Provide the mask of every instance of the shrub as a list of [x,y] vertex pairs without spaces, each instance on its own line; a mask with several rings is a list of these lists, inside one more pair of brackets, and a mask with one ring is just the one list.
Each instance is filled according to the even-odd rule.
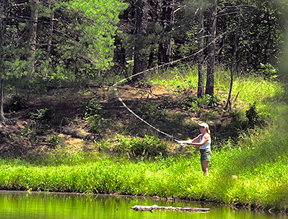
[[11,100],[9,102],[7,106],[8,111],[16,111],[16,112],[21,110],[23,109],[27,109],[28,107],[28,102],[23,95],[13,95]]
[[38,109],[36,113],[30,112],[28,116],[30,119],[43,123],[47,123],[51,121],[53,116],[52,110],[51,108],[47,109],[49,108],[46,108],[42,109]]
[[113,151],[119,154],[123,155],[127,155],[129,158],[139,160],[149,159],[148,160],[154,159],[157,157],[166,157],[168,153],[167,152],[167,147],[166,143],[157,138],[153,136],[147,136],[146,134],[144,138],[135,137],[131,139],[126,138],[122,136],[118,136],[119,138],[119,143],[114,145]]
[[51,135],[53,136],[50,136],[48,140],[47,141],[47,142],[49,146],[49,147],[54,148],[60,144],[61,140],[59,137],[60,136],[55,135]]
[[216,95],[212,95],[206,94],[203,98],[199,98],[197,99],[198,101],[199,106],[206,107],[210,107],[214,108],[214,107],[218,106],[220,100],[219,99]]
[[249,109],[247,110],[245,114],[248,119],[248,123],[250,128],[254,128],[256,124],[258,126],[263,126],[267,125],[271,117],[268,113],[264,113],[260,114],[256,111],[256,103],[255,101],[253,105],[250,105]]
[[89,100],[85,107],[83,114],[84,119],[85,118],[89,118],[88,117],[96,115],[101,113],[102,109],[102,105],[97,102],[99,101],[95,98],[91,98],[93,99]]
[[97,102],[99,101],[95,98],[92,98],[86,105],[83,114],[84,120],[88,122],[89,124],[89,131],[93,133],[100,133],[104,130],[107,125],[110,125],[111,119],[107,119],[103,117],[104,111],[102,108],[102,105]]
[[90,116],[85,118],[85,119],[89,124],[89,132],[94,133],[100,133],[104,130],[106,126],[110,124],[111,120],[112,119],[106,119],[102,117],[101,116],[96,114],[97,115]]
[[255,101],[253,105],[250,105],[249,109],[247,110],[245,114],[248,119],[249,126],[252,128],[254,128],[255,124],[259,123],[258,122],[259,116],[257,112],[256,111],[256,103]]
[[131,148],[130,155],[132,158],[149,159],[154,158],[158,156],[167,156],[167,146],[164,142],[157,138],[153,136],[147,136],[146,134],[145,138],[133,138],[131,141]]

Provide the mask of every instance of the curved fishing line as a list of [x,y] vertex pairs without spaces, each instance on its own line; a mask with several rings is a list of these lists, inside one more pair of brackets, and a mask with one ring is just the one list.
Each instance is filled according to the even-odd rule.
[[122,104],[130,113],[150,127],[160,133],[178,142],[180,140],[178,140],[173,136],[162,131],[149,123],[143,119],[129,108],[125,103],[120,96],[118,91],[116,87],[116,85],[133,78],[134,77],[150,71],[163,67],[167,65],[170,65],[175,63],[189,58],[196,55],[201,52],[207,47],[219,38],[223,36],[225,34],[232,31],[227,31],[222,34],[221,34],[208,44],[203,49],[196,52],[196,53],[189,55],[191,56],[184,57],[180,59],[172,61],[168,63],[165,63],[162,65],[157,66],[143,71],[130,76],[119,81],[113,85],[112,85],[114,88],[114,90],[118,99]]
[[114,87],[114,91],[116,91],[116,95],[118,96],[118,99],[127,110],[137,118],[143,122],[147,125],[149,126],[160,133],[164,135],[177,141],[177,139],[171,135],[166,133],[155,127],[143,119],[134,112],[129,108],[118,94],[119,93],[116,87]]

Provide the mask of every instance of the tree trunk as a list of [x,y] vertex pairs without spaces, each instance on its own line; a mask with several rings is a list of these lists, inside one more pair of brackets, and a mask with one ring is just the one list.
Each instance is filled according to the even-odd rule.
[[[203,40],[204,32],[204,25],[203,10],[202,6],[200,6],[199,10],[198,19],[198,32],[197,36],[198,40],[198,86],[197,97],[199,98],[203,98],[204,94],[204,74],[203,70],[204,56],[204,51],[203,53],[204,47],[204,38]],[[199,1],[201,5],[201,1],[201,0]]]
[[175,12],[175,0],[164,0],[163,3],[161,13],[161,22],[160,22],[164,29],[164,35],[162,43],[159,43],[158,58],[158,65],[160,65],[164,63],[169,63],[172,49],[173,38],[172,40],[172,32],[174,28]]
[[232,60],[231,67],[230,72],[231,70],[231,75],[230,88],[226,104],[225,108],[226,110],[229,106],[231,109],[231,97],[233,85],[234,69],[234,65],[236,58],[237,46],[238,40],[239,30],[241,23],[241,12],[242,8],[240,7],[239,11],[238,24],[235,35],[234,42],[234,50]]
[[5,121],[3,106],[4,96],[4,86],[3,88],[4,82],[5,68],[5,63],[4,65],[5,60],[4,52],[4,45],[6,29],[6,24],[7,10],[8,0],[1,0],[0,5],[0,29],[0,123],[4,123]]
[[216,41],[215,43],[216,37],[216,25],[217,17],[216,19],[217,13],[217,0],[214,0],[214,4],[211,8],[211,13],[209,25],[208,48],[207,68],[206,93],[205,91],[205,93],[210,95],[214,95],[214,77],[215,59],[215,47]]
[[132,79],[133,82],[137,82],[145,80],[147,80],[147,50],[145,40],[146,42],[145,37],[147,32],[148,14],[147,0],[138,0],[136,4],[136,28],[135,26],[136,34],[136,42],[134,50],[135,51],[134,56],[134,60],[133,75],[135,75]]
[[169,35],[169,38],[166,51],[166,58],[169,63],[170,59],[170,55],[171,56],[173,40],[172,37],[172,33],[174,29],[174,25],[175,13],[174,14],[175,6],[175,2],[176,1],[172,0],[170,4],[169,19],[169,24],[171,28]]
[[50,8],[51,12],[50,17],[50,26],[48,42],[47,52],[46,59],[46,79],[48,76],[48,72],[50,60],[50,56],[52,44],[53,35],[54,23],[53,21],[54,17],[54,4],[52,0],[50,0]]
[[4,79],[0,79],[0,106],[1,104],[0,111],[0,122],[1,124],[5,123],[5,119],[6,121],[4,114],[3,106],[4,98]]
[[31,39],[30,47],[31,55],[31,63],[30,61],[31,68],[30,77],[33,77],[35,70],[35,60],[36,52],[37,34],[38,14],[38,8],[39,0],[32,0],[31,7],[31,15],[30,19],[31,25],[30,33]]

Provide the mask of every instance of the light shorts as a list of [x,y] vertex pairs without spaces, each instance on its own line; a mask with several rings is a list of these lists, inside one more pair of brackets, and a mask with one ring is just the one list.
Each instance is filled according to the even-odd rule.
[[212,153],[210,148],[208,149],[200,149],[201,157],[201,161],[210,161]]

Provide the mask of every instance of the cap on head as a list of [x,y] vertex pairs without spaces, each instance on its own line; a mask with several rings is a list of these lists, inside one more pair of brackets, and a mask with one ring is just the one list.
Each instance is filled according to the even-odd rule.
[[206,128],[208,130],[209,129],[209,125],[206,123],[200,123],[199,126],[202,127]]

